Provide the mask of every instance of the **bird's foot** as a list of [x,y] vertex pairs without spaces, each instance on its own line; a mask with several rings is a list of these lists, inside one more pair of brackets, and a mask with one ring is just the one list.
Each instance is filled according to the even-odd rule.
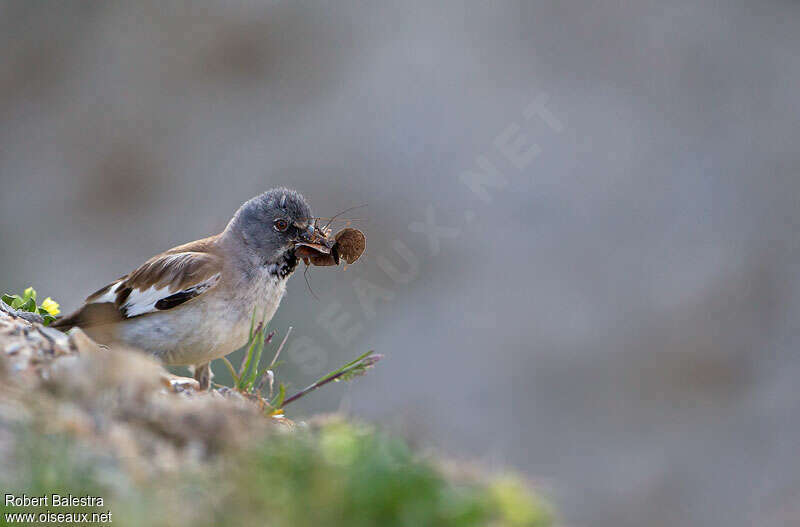
[[195,365],[194,370],[194,378],[199,384],[199,391],[205,391],[209,390],[213,373],[210,367],[210,363],[205,363],[203,364]]

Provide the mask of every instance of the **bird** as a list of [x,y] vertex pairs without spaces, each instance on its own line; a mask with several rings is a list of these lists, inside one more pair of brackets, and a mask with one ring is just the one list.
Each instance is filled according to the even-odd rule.
[[288,279],[296,269],[300,260],[294,251],[298,244],[328,244],[325,229],[320,229],[305,198],[297,191],[282,187],[269,190],[245,202],[237,211],[221,233],[175,247],[153,257],[137,268],[88,296],[82,306],[73,313],[54,322],[52,326],[65,332],[77,326],[99,343],[110,346],[121,345],[146,351],[167,365],[187,365],[192,367],[201,390],[209,390],[211,379],[210,362],[240,348],[248,341],[253,321],[257,319],[266,324],[272,319],[285,293]]

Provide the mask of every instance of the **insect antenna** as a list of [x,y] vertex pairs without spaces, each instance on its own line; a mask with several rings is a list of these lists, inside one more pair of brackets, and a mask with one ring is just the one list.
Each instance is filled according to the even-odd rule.
[[309,273],[310,265],[306,265],[303,275],[305,280],[305,282],[309,291],[316,300],[319,301],[320,299],[314,292],[310,284],[309,277],[308,279]]
[[362,204],[362,205],[351,207],[333,216],[328,222],[325,226],[324,228],[327,229],[335,219],[346,213],[356,209],[365,207],[368,205],[366,204]]

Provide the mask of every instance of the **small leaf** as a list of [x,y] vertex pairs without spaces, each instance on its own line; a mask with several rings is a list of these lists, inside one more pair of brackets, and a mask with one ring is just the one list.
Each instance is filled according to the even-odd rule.
[[249,392],[252,389],[254,384],[258,377],[258,368],[266,341],[266,337],[264,335],[264,330],[263,330],[257,334],[257,344],[253,360],[251,371],[246,380],[246,387]]
[[255,327],[255,323],[256,317],[257,308],[254,308],[250,326],[249,331],[249,340],[252,340],[253,336],[253,332]]
[[353,365],[343,372],[341,376],[336,379],[336,382],[343,381],[350,381],[357,377],[365,375],[369,369],[370,369],[379,361],[384,357],[378,354],[373,354],[364,358],[358,363]]
[[221,359],[228,369],[232,377],[234,382],[234,386],[238,385],[239,379],[239,378],[233,366],[229,360],[224,355]]
[[36,303],[34,299],[32,298],[28,298],[28,300],[23,303],[20,307],[19,309],[29,312],[35,313],[37,309]]
[[279,393],[275,397],[269,404],[274,408],[279,409],[282,407],[286,394],[286,388],[284,384],[280,382],[279,387]]
[[14,298],[12,304],[11,303],[12,308],[16,309],[20,309],[23,304],[24,304],[24,300],[20,297],[18,295],[14,295]]
[[11,306],[14,300],[16,295],[3,294],[1,298],[4,303],[10,306]]
[[337,369],[330,372],[319,379],[315,382],[320,383],[330,378],[335,376],[359,363],[374,352],[371,350],[362,354],[355,359],[349,362],[343,366]]
[[244,360],[243,366],[241,370],[240,381],[237,386],[238,389],[245,389],[247,381],[250,375],[251,366],[254,354],[258,344],[258,340],[257,338],[261,330],[259,327],[255,332],[249,343]]
[[49,326],[50,324],[56,320],[56,319],[57,318],[52,315],[48,314],[44,314],[43,317],[43,323],[45,326]]
[[23,300],[27,302],[27,301],[31,299],[36,300],[36,291],[33,287],[28,287],[26,290],[25,288]]

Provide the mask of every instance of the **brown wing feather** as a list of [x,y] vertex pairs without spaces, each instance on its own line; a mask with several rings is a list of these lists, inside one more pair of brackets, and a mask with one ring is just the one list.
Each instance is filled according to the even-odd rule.
[[182,252],[161,255],[153,258],[131,273],[122,282],[122,289],[117,292],[118,298],[125,288],[143,291],[153,287],[160,289],[166,287],[173,293],[193,286],[219,272],[221,268],[220,258],[207,253],[193,252]]
[[89,296],[84,306],[74,313],[55,322],[53,326],[62,329],[108,324],[155,311],[173,308],[201,294],[218,282],[222,267],[222,260],[217,251],[214,243],[216,236],[179,246],[152,258],[134,271]]

